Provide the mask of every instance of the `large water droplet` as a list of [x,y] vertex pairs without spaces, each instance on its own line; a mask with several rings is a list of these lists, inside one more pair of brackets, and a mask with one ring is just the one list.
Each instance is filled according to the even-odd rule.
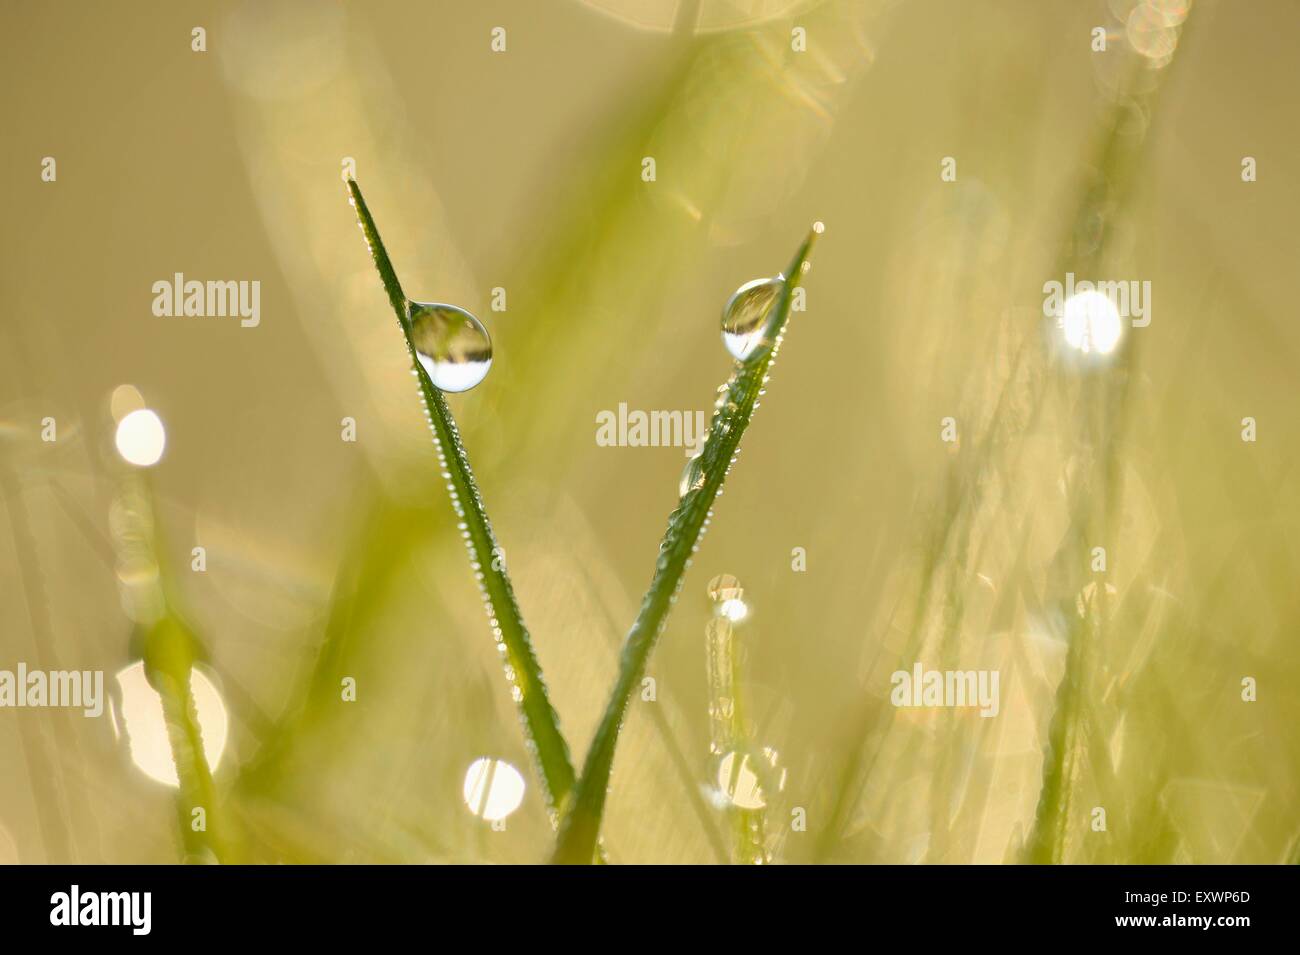
[[467,310],[447,304],[409,302],[408,309],[411,338],[419,361],[436,387],[445,392],[464,392],[478,385],[489,371],[492,360],[492,347],[489,334],[481,322]]
[[679,484],[679,497],[684,497],[689,493],[704,486],[706,476],[702,466],[701,455],[697,454],[688,461],[683,470]]
[[742,361],[771,344],[766,335],[768,316],[784,285],[783,277],[755,279],[741,286],[731,297],[724,308],[722,319],[722,335],[725,347],[732,356]]

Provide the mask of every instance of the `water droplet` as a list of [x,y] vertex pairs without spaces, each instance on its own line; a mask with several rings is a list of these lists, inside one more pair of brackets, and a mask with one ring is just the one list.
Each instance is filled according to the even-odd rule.
[[716,605],[716,612],[723,618],[734,623],[739,623],[748,616],[750,608],[744,600],[744,590],[739,580],[732,575],[724,574],[715,577],[708,583],[708,596]]
[[771,344],[766,335],[768,316],[784,285],[783,279],[779,277],[758,279],[743,284],[731,297],[724,308],[722,319],[722,335],[725,347],[732,356],[742,361]]
[[123,384],[116,387],[111,394],[110,401],[110,411],[115,422],[119,422],[132,412],[146,408],[146,404],[139,390],[130,384]]
[[706,476],[702,467],[701,456],[697,454],[688,461],[683,470],[679,484],[679,497],[684,497],[689,493],[704,486]]
[[489,371],[493,358],[490,336],[481,322],[467,310],[446,304],[409,302],[408,307],[411,339],[420,362],[435,386],[445,392],[464,392],[478,385]]
[[731,599],[739,599],[743,597],[743,588],[740,582],[735,576],[728,574],[722,574],[712,578],[708,584],[707,590],[709,598],[715,602],[721,602]]

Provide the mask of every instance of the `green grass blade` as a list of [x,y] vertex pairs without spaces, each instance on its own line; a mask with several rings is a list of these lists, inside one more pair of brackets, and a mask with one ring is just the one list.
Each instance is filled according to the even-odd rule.
[[572,804],[564,811],[553,861],[580,865],[591,861],[595,852],[617,740],[630,697],[641,679],[649,657],[664,626],[698,542],[710,518],[712,505],[734,460],[741,439],[750,422],[771,365],[777,356],[790,312],[793,292],[798,287],[817,232],[810,231],[784,275],[788,277],[769,317],[768,326],[772,347],[735,364],[731,377],[723,386],[699,460],[704,478],[701,485],[685,495],[669,517],[652,581],[625,641],[617,680],[589,749]]
[[520,711],[523,725],[542,778],[549,808],[553,814],[575,784],[575,774],[566,743],[560,731],[557,714],[550,702],[541,670],[503,562],[497,558],[496,542],[455,422],[441,393],[417,359],[411,339],[406,298],[358,185],[350,178],[347,185],[363,232],[406,341],[451,497],[484,600],[495,639],[504,649],[506,673]]
[[[160,620],[147,629],[143,638],[144,655],[149,683],[159,695],[177,776],[176,813],[186,858],[191,861],[228,863],[239,861],[227,831],[223,809],[206,756],[192,689],[193,664],[197,648],[196,638],[173,611],[168,609]],[[203,807],[205,814],[204,828],[196,831],[193,826],[193,809]]]
[[[196,663],[208,657],[202,641],[178,609],[181,603],[173,566],[168,560],[152,484],[143,472],[128,470],[114,499],[115,522],[113,537],[118,566],[145,566],[154,568],[155,576],[130,598],[135,622],[128,653],[143,662],[148,683],[158,695],[177,779],[174,807],[186,861],[239,863],[242,851],[233,829],[227,824],[225,801],[215,783],[203,743],[203,728],[199,721],[191,685]],[[202,807],[205,826],[195,829],[193,812]]]

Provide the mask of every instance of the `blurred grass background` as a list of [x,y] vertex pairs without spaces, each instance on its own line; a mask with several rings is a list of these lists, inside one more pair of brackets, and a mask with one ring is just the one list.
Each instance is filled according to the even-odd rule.
[[[444,492],[396,329],[339,182],[341,158],[351,156],[409,294],[468,307],[491,328],[497,357],[484,385],[451,399],[576,761],[594,730],[686,459],[679,448],[599,448],[594,420],[601,409],[707,409],[729,365],[716,327],[722,302],[743,281],[778,270],[813,218],[827,224],[780,366],[652,666],[659,699],[636,703],[619,750],[604,832],[611,861],[710,862],[730,858],[728,824],[705,790],[716,782],[705,644],[710,577],[735,573],[753,612],[737,629],[751,739],[778,752],[786,786],[767,800],[767,846],[776,861],[995,862],[1033,856],[1071,862],[1274,862],[1295,856],[1300,775],[1295,374],[1300,329],[1294,320],[1297,6],[1198,0],[1166,62],[1130,48],[1130,0],[965,3],[955,0],[394,2],[8,6],[3,15],[6,220],[0,231],[2,488],[0,666],[122,669],[136,653],[110,511],[133,484],[112,452],[111,390],[130,382],[167,423],[167,456],[148,476],[175,608],[201,639],[230,716],[230,740],[213,776],[242,858],[254,861],[542,861],[552,833]],[[0,711],[0,861],[165,862],[181,857],[172,791],[137,771],[111,722],[55,710]],[[1153,316],[1103,369],[1084,373],[1062,356],[1041,316],[1043,282],[1078,277],[1150,280]],[[928,667],[998,668],[1002,675],[1001,715],[889,707],[889,674],[919,659]],[[152,316],[150,284],[180,270],[190,279],[260,279],[262,322]],[[466,768],[486,754],[520,767],[529,789],[503,831],[492,831],[461,799]],[[1077,702],[1061,723],[1068,647]],[[1090,52],[1090,29],[1109,28],[1110,51]],[[958,421],[957,447],[939,441],[941,417]],[[1106,545],[1108,573],[1092,574],[1088,553]],[[1241,182],[1241,157],[1258,158],[1259,182]],[[189,572],[192,546],[208,549],[208,571]],[[58,182],[40,181],[41,157],[57,157]],[[339,441],[343,415],[358,420],[357,443]],[[338,700],[343,675],[357,679],[357,703]],[[808,52],[790,50],[791,26],[807,28]],[[958,181],[940,182],[941,157],[957,158]],[[192,27],[206,27],[208,53],[190,51]],[[1246,415],[1259,420],[1258,443],[1239,440]],[[1106,807],[1108,831],[1089,830],[1091,807]],[[1259,702],[1240,701],[1244,676],[1258,679]],[[58,419],[58,442],[39,440],[44,416]],[[507,53],[490,51],[492,27],[507,28]],[[807,548],[807,572],[791,571],[791,548]],[[657,157],[657,182],[640,180],[645,155]],[[488,308],[496,286],[508,290],[507,312]],[[792,808],[806,809],[807,832],[790,831]]]

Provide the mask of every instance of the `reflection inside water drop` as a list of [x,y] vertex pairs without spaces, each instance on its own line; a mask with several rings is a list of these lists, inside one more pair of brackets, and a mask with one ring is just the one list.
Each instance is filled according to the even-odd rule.
[[481,322],[466,310],[447,304],[409,302],[408,307],[411,339],[420,362],[435,386],[446,392],[462,392],[473,388],[483,380],[491,367],[492,351],[490,336]]
[[754,279],[741,286],[731,297],[724,308],[722,319],[722,335],[725,347],[734,358],[742,361],[771,344],[766,337],[768,316],[784,285],[783,277]]

